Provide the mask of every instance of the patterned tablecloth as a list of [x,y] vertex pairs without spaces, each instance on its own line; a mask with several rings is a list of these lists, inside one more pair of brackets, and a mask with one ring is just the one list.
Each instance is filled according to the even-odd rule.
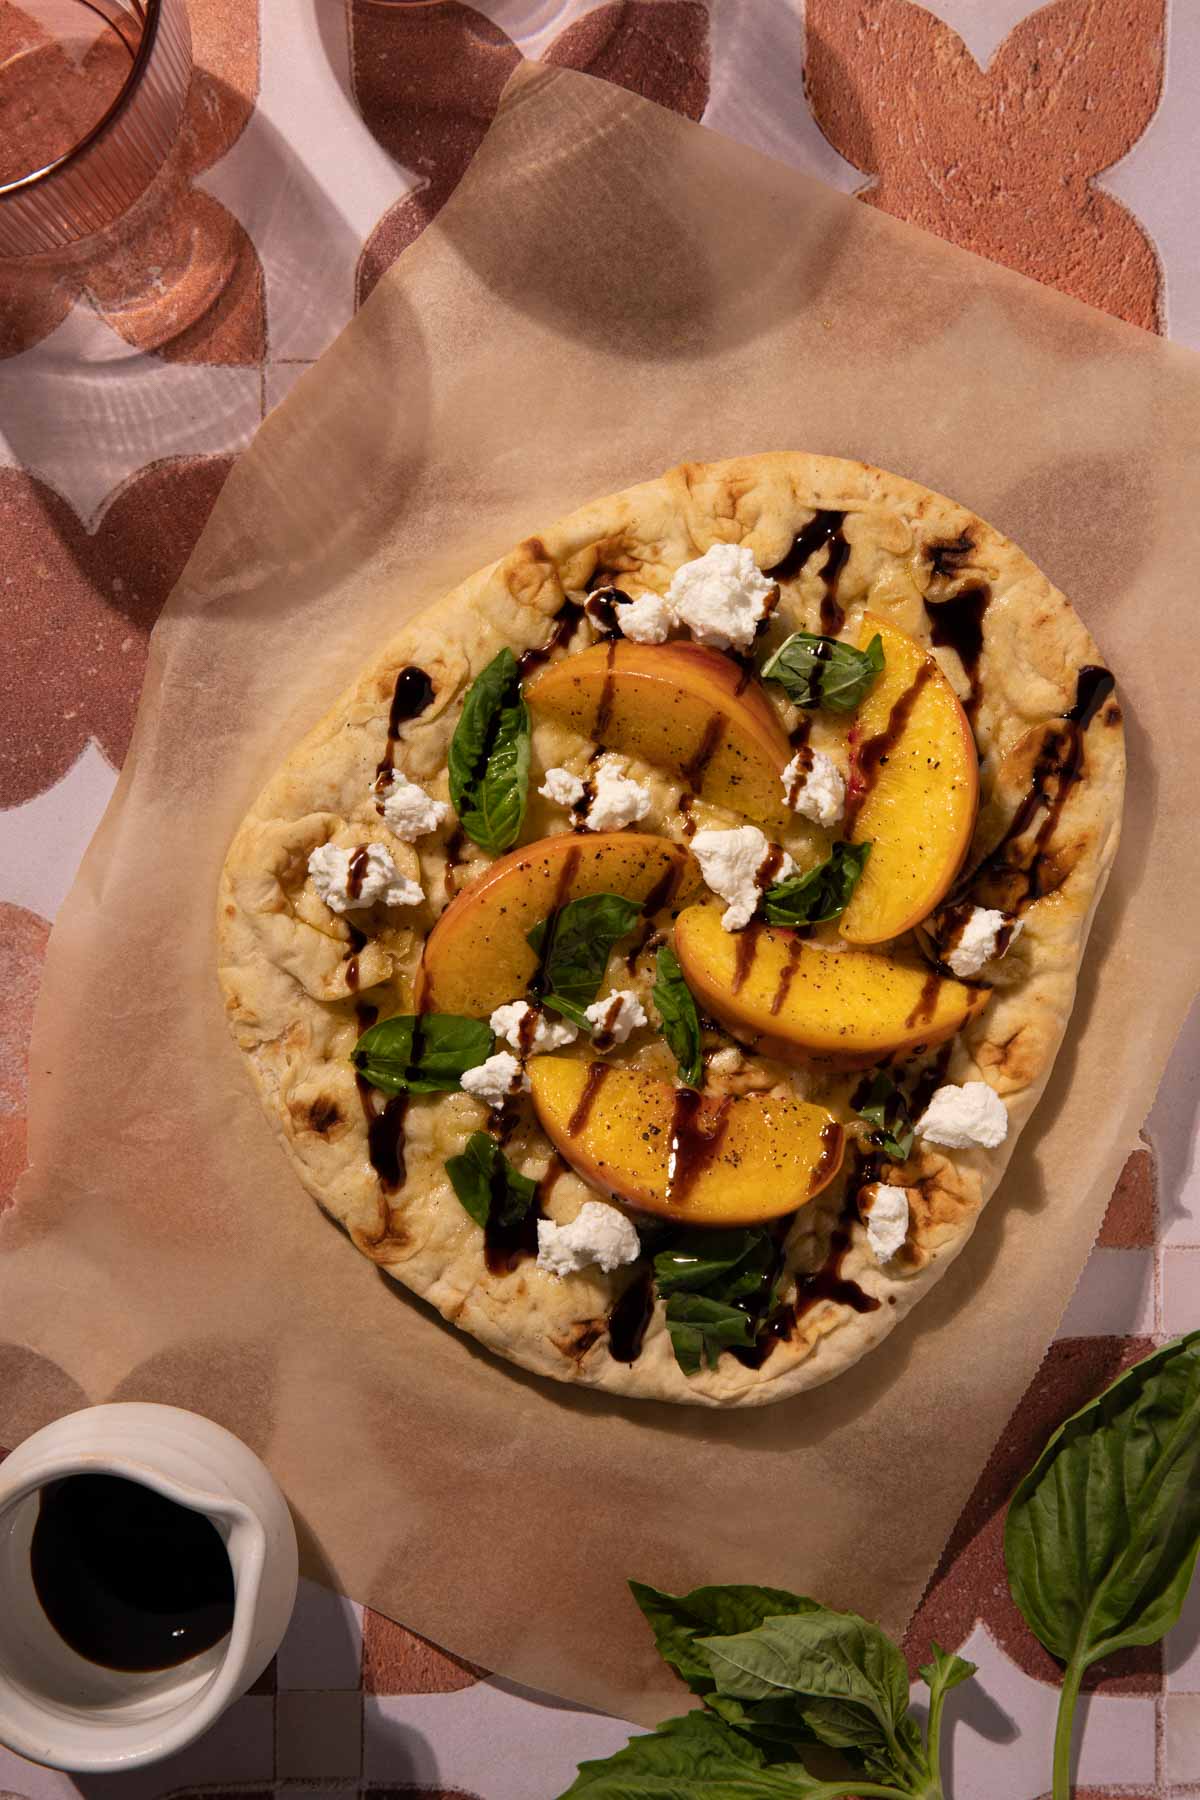
[[[3,728],[0,732],[0,1211],[24,1162],[25,1051],[50,923],[111,793],[129,740],[150,629],[212,506],[233,457],[452,191],[483,134],[518,53],[592,72],[758,147],[879,207],[1200,350],[1200,0],[936,0],[936,12],[897,0],[497,0],[395,4],[358,0],[191,0],[196,72],[184,128],[167,173],[173,204],[63,276],[0,262],[0,510]],[[550,1800],[570,1783],[578,1758],[616,1749],[627,1729],[489,1677],[356,1604],[305,1583],[287,1643],[263,1678],[192,1751],[140,1776],[71,1780],[0,1753],[0,1789],[29,1800],[103,1791],[313,1795],[358,1787],[441,1800]],[[1056,1673],[1008,1599],[1000,1548],[1003,1500],[1054,1424],[1154,1343],[1196,1324],[1200,1308],[1200,1175],[1195,1166],[1193,1071],[1200,1051],[1200,1011],[1189,1024],[1055,1343],[969,1500],[907,1639],[914,1667],[934,1636],[981,1665],[955,1714],[951,1786],[957,1800],[1036,1800],[1047,1788]],[[1200,1794],[1200,1585],[1166,1646],[1122,1655],[1093,1671],[1078,1780],[1091,1798]]]

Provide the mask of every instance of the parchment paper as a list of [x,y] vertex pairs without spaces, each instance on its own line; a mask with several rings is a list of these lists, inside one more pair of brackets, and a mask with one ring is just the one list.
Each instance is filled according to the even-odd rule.
[[[903,1627],[982,1463],[1054,1332],[1196,985],[1197,569],[1200,565],[1200,365],[1191,356],[974,258],[615,89],[570,72],[523,69],[459,193],[261,432],[235,470],[155,634],[136,738],[116,794],[53,933],[34,1042],[30,1172],[4,1230],[0,1440],[10,1442],[68,1407],[117,1395],[178,1401],[227,1422],[266,1456],[301,1518],[310,1570],[492,1670],[649,1723],[683,1703],[624,1589],[630,1575],[673,1589],[734,1579],[786,1585]],[[375,1272],[317,1212],[278,1151],[225,1027],[214,971],[213,893],[227,841],[265,777],[403,618],[543,522],[676,462],[778,446],[864,457],[950,493],[1011,533],[1071,596],[1117,670],[1128,717],[1132,774],[1120,860],[1094,932],[1071,1033],[1036,1118],[966,1254],[882,1350],[828,1388],[778,1407],[739,1416],[618,1402],[529,1378],[485,1354]]]

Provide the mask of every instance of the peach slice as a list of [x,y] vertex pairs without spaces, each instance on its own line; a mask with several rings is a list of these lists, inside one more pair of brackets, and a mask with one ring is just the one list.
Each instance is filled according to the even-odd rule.
[[860,705],[851,734],[851,769],[845,834],[851,842],[872,842],[867,864],[840,922],[841,935],[852,944],[875,944],[894,938],[929,915],[950,887],[970,844],[978,797],[978,760],[970,725],[951,685],[934,658],[904,632],[868,612],[862,623],[859,644],[864,649],[877,631],[882,638],[886,667]]
[[556,721],[609,748],[633,754],[680,777],[707,802],[731,809],[777,832],[794,822],[784,802],[781,774],[792,754],[786,735],[760,682],[734,661],[712,648],[682,642],[653,646],[613,640],[551,664],[525,685],[525,698],[536,713]]
[[719,1019],[732,1033],[765,1054],[793,1062],[822,1063],[837,1068],[864,1067],[920,1045],[935,1045],[954,1035],[986,1003],[989,993],[935,974],[914,959],[902,960],[865,950],[821,946],[788,930],[753,924],[738,933],[726,932],[720,922],[720,908],[705,905],[686,908],[675,923],[675,947],[682,971],[701,1008]]
[[739,1097],[704,1095],[669,1084],[641,1071],[562,1056],[540,1056],[529,1063],[533,1102],[540,1124],[561,1155],[589,1183],[641,1209],[692,1225],[722,1227],[756,1224],[795,1211],[828,1184],[840,1169],[845,1133],[825,1109],[793,1098],[756,1094]]
[[697,895],[704,885],[686,849],[666,839],[624,831],[581,835],[566,833],[546,838],[505,855],[460,892],[439,918],[426,942],[415,988],[416,1009],[485,1018],[497,1007],[523,994],[537,967],[537,957],[526,941],[528,932],[555,908],[586,895],[609,891],[644,903],[648,918]]

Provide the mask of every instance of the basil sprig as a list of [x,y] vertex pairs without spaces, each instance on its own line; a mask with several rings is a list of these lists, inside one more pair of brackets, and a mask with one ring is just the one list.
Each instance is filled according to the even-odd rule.
[[876,633],[864,651],[830,637],[800,632],[789,637],[761,668],[762,678],[778,681],[794,704],[809,710],[823,706],[840,713],[855,710],[885,665],[881,636]]
[[[909,1711],[908,1673],[902,1652],[882,1631],[861,1616],[836,1611],[784,1590],[738,1585],[700,1588],[679,1597],[633,1581],[632,1594],[652,1628],[660,1654],[704,1703],[704,1709],[667,1722],[607,1760],[585,1763],[563,1800],[732,1800],[834,1800],[844,1796],[887,1795],[893,1800],[942,1800],[939,1769],[942,1710],[949,1690],[975,1673],[974,1665],[935,1646],[933,1661],[919,1672],[931,1691],[927,1735]],[[856,1772],[843,1779],[818,1779],[801,1760],[816,1744],[839,1752]]]
[[462,1074],[486,1060],[492,1049],[493,1035],[488,1022],[455,1015],[430,1014],[398,1015],[379,1022],[361,1035],[350,1056],[355,1069],[369,1084],[388,1093],[449,1091],[459,1088]]
[[537,1183],[512,1167],[493,1138],[487,1132],[472,1133],[463,1153],[448,1159],[444,1165],[458,1199],[471,1218],[484,1230],[489,1226],[512,1227],[525,1218],[536,1194]]
[[1013,1496],[1006,1523],[1005,1552],[1011,1590],[1024,1618],[1041,1642],[1066,1665],[1054,1747],[1054,1800],[1069,1796],[1073,1719],[1082,1677],[1089,1666],[1125,1647],[1155,1643],[1178,1621],[1200,1547],[1200,1331],[1194,1331],[1142,1360],[1058,1429]]
[[527,942],[539,957],[538,983],[543,1004],[562,1014],[586,1032],[593,1029],[583,1010],[594,1001],[605,976],[609,957],[615,944],[632,929],[643,911],[639,903],[614,893],[599,893],[570,901],[537,923],[527,935]]
[[519,834],[528,797],[531,731],[529,713],[522,696],[517,661],[507,646],[484,668],[468,689],[448,753],[450,797],[462,828],[474,842],[492,853],[511,849]]
[[806,873],[790,877],[769,887],[764,895],[764,915],[769,924],[796,926],[826,922],[839,916],[848,904],[871,849],[870,843],[852,844],[841,841],[835,843],[829,857]]
[[872,1078],[862,1103],[855,1102],[855,1109],[861,1117],[874,1127],[869,1138],[870,1146],[896,1161],[904,1161],[910,1156],[914,1140],[914,1132],[903,1095],[884,1070],[878,1070]]
[[679,1066],[680,1078],[686,1086],[699,1087],[703,1078],[702,1035],[696,1002],[684,979],[675,952],[664,944],[657,952],[655,980],[652,991],[653,1002],[661,1020],[663,1035]]
[[777,1244],[771,1233],[761,1227],[730,1231],[702,1230],[677,1234],[654,1258],[656,1288],[666,1301],[666,1325],[678,1366],[688,1374],[698,1373],[703,1365],[715,1369],[722,1349],[750,1347],[765,1316],[775,1302],[778,1277],[782,1271]]
[[[908,1711],[908,1677],[900,1650],[869,1621],[784,1591],[750,1586],[713,1586],[676,1596],[633,1581],[632,1593],[652,1629],[660,1653],[704,1707],[667,1723],[606,1760],[586,1763],[563,1800],[826,1800],[882,1795],[887,1800],[944,1800],[941,1773],[942,1718],[947,1694],[976,1673],[974,1665],[935,1644],[919,1674],[931,1692],[926,1733]],[[1200,1330],[1147,1356],[1057,1430],[1011,1500],[1004,1543],[1010,1588],[1030,1628],[1065,1667],[1054,1751],[1053,1800],[1070,1800],[1072,1722],[1083,1675],[1089,1665],[1127,1646],[1156,1643],[1179,1619],[1200,1546]],[[813,1743],[838,1752],[854,1772],[843,1779],[817,1779],[804,1764]]]

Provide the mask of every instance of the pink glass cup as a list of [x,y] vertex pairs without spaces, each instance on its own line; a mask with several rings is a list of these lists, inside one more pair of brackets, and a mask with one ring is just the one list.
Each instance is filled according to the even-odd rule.
[[[178,132],[190,83],[191,43],[185,0],[36,0],[7,0],[8,57],[0,56],[0,125],[7,147],[0,189],[0,257],[51,255],[110,226],[133,206],[165,162]],[[72,104],[87,99],[87,64],[74,65],[56,42],[56,19],[63,24],[65,42],[74,8],[98,17],[107,47],[130,62],[119,84],[94,80],[93,107],[98,95],[101,111],[71,136]],[[25,143],[29,145],[31,167],[19,167]],[[28,20],[28,43],[20,35]]]

